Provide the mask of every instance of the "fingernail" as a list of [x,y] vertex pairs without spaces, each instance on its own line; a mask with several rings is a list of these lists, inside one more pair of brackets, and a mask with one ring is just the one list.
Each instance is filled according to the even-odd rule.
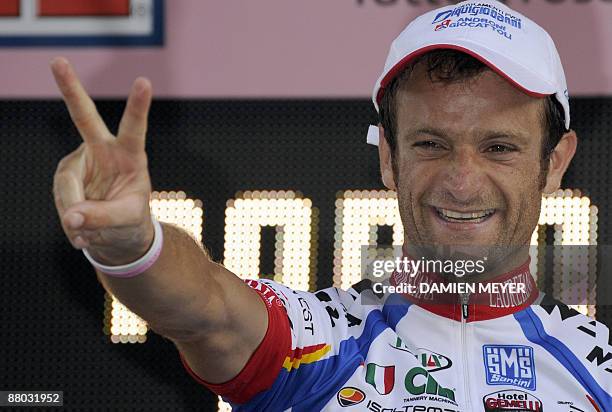
[[72,213],[67,216],[66,221],[67,219],[67,225],[72,229],[78,229],[84,222],[84,218],[82,214],[76,213]]

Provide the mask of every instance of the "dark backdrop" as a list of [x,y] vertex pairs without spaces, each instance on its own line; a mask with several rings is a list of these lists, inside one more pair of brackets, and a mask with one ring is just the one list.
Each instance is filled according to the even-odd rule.
[[[216,397],[192,381],[183,370],[173,344],[150,331],[146,344],[112,344],[102,332],[104,293],[82,252],[73,250],[63,235],[52,199],[52,177],[59,160],[79,145],[80,140],[61,101],[0,101],[1,140],[0,183],[2,198],[0,205],[0,249],[2,277],[0,296],[0,390],[64,390],[65,407],[71,410],[216,410]],[[317,270],[317,288],[332,285],[333,233],[336,192],[345,189],[381,189],[376,148],[365,144],[367,125],[375,121],[375,112],[368,100],[321,100],[297,101],[277,100],[221,101],[157,100],[152,107],[147,147],[154,190],[184,190],[191,199],[202,199],[205,211],[204,242],[216,259],[222,259],[225,202],[241,190],[299,190],[320,210]],[[610,244],[612,234],[610,177],[612,98],[583,98],[572,100],[573,127],[581,137],[578,152],[562,186],[566,188],[580,188],[599,208],[598,244]],[[102,101],[98,109],[115,131],[123,108],[123,101]],[[598,307],[598,320],[612,324],[612,313],[608,308]],[[264,243],[264,248],[274,247],[271,240]]]

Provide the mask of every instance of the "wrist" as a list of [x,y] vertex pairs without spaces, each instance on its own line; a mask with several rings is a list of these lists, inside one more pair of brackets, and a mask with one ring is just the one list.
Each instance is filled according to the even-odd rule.
[[148,241],[141,243],[148,245],[144,249],[131,254],[131,256],[124,253],[119,257],[110,258],[105,254],[101,254],[99,250],[95,252],[83,249],[83,253],[93,266],[100,271],[110,276],[123,277],[133,277],[145,271],[154,264],[160,255],[163,244],[163,231],[160,222],[157,221],[154,216],[151,216],[151,221],[148,226],[147,230],[142,232]]
[[133,236],[129,239],[121,239],[121,244],[119,248],[117,243],[112,245],[91,247],[86,249],[90,257],[100,264],[108,266],[118,266],[127,264],[135,261],[143,257],[152,246],[155,234],[155,228],[154,224],[155,218],[152,214],[151,217],[146,223],[142,229],[137,230]]

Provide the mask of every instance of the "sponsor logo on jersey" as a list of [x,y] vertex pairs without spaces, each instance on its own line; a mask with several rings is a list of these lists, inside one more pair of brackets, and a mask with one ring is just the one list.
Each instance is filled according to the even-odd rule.
[[394,343],[389,345],[395,349],[407,352],[414,356],[428,372],[434,372],[450,368],[453,364],[451,359],[447,356],[430,350],[425,348],[418,348],[416,349],[410,348],[403,342],[401,338],[397,337]]
[[486,380],[487,385],[503,385],[516,386],[525,389],[532,390],[536,390],[536,373],[532,347],[520,345],[483,345],[483,352]]
[[425,394],[432,395],[437,395],[455,402],[455,391],[452,389],[446,388],[440,385],[426,369],[419,367],[414,367],[406,374],[405,381],[405,387],[408,392],[413,395],[421,395]]
[[304,330],[308,330],[313,337],[314,335],[314,327],[313,316],[309,305],[307,301],[302,297],[298,295],[297,299],[302,309],[302,315],[304,322],[303,326]]
[[518,412],[543,412],[543,407],[542,402],[538,398],[531,394],[520,390],[504,390],[492,393],[491,393],[483,397],[484,408],[485,412],[503,412],[507,411]]
[[373,386],[378,393],[382,395],[386,395],[392,391],[395,383],[395,366],[383,366],[373,363],[368,363],[366,367],[366,382]]
[[274,305],[281,306],[285,306],[285,303],[279,298],[275,289],[268,284],[252,279],[247,279],[243,281],[250,287],[259,293],[263,298],[268,307],[272,307]]
[[460,409],[451,408],[446,406],[442,407],[438,406],[433,406],[427,403],[422,403],[407,405],[403,404],[395,405],[383,404],[379,402],[373,400],[369,400],[365,406],[368,411],[377,412],[460,412]]
[[420,347],[417,351],[416,357],[420,360],[423,367],[429,372],[434,372],[452,367],[452,362],[449,357]]
[[352,387],[343,387],[337,394],[337,398],[338,402],[342,407],[346,407],[356,405],[362,402],[365,398],[364,392],[359,389]]

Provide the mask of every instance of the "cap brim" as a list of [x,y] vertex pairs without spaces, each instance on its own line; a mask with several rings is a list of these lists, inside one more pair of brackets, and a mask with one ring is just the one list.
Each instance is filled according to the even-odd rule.
[[[470,44],[468,49],[465,45],[449,44],[430,44],[417,49],[407,55],[394,65],[385,75],[380,81],[375,100],[377,108],[387,87],[395,77],[415,59],[433,50],[446,49],[461,51],[477,59],[486,65],[493,71],[505,79],[515,87],[527,94],[534,97],[541,98],[555,94],[556,90],[554,86],[545,80],[503,55],[485,48],[477,44]],[[499,63],[496,65],[490,62],[493,58]]]

